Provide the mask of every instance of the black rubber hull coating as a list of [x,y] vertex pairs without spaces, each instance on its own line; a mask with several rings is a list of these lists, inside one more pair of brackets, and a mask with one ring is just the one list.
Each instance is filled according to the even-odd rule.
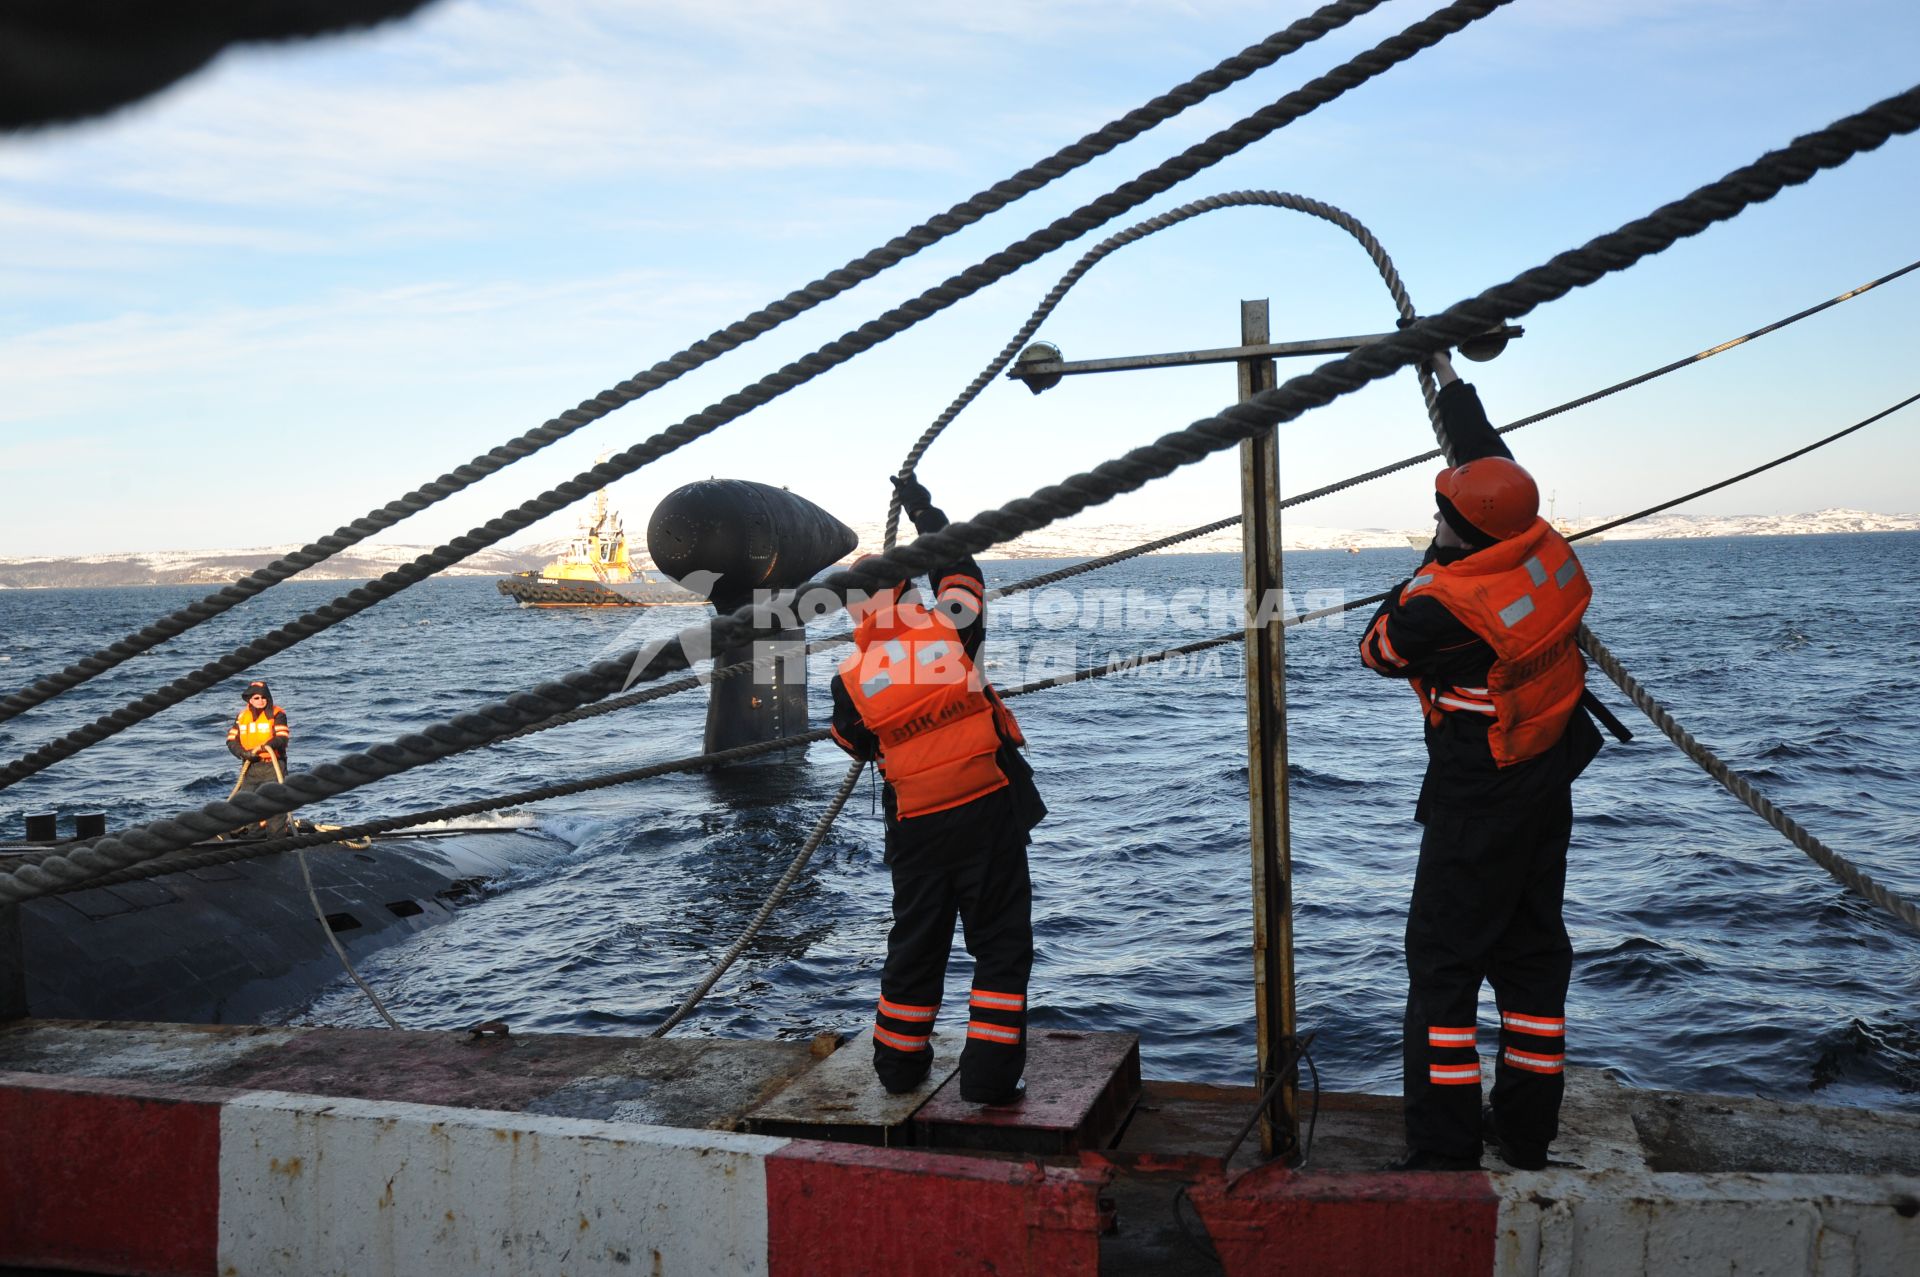
[[652,513],[647,530],[648,550],[657,568],[691,588],[698,589],[696,573],[714,574],[707,588],[699,590],[724,612],[750,601],[756,590],[775,591],[801,584],[821,569],[849,555],[857,545],[856,533],[826,510],[785,489],[746,480],[712,479],[685,485],[665,497]]
[[[295,856],[282,854],[28,901],[18,908],[13,936],[0,917],[0,1011],[52,1019],[144,1020],[189,1023],[265,1023],[343,980],[341,968],[311,907]],[[527,832],[502,830],[427,839],[377,840],[363,850],[330,845],[308,851],[311,873],[328,925],[356,961],[450,919],[462,904],[479,896],[478,885],[530,860],[552,856],[564,846]],[[9,1007],[5,978],[11,974],[26,1005]]]

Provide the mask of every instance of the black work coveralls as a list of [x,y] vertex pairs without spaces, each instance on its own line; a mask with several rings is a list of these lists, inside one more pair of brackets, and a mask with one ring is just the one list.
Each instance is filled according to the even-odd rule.
[[[1487,716],[1450,712],[1425,728],[1429,761],[1415,813],[1424,830],[1405,932],[1409,990],[1404,1029],[1404,1093],[1409,1150],[1478,1163],[1482,1136],[1475,1012],[1482,979],[1491,981],[1501,1017],[1492,1104],[1500,1138],[1520,1160],[1542,1160],[1555,1134],[1564,1085],[1565,1005],[1572,951],[1561,914],[1571,819],[1570,785],[1599,750],[1601,736],[1584,709],[1577,708],[1560,740],[1543,754],[1505,768],[1496,765],[1488,744]],[[1397,587],[1376,613],[1360,643],[1363,662],[1384,676],[1425,679],[1429,686],[1486,686],[1494,650],[1436,599],[1419,593],[1403,604]],[[1442,419],[1458,463],[1512,453],[1489,424],[1472,386],[1456,380],[1438,392]],[[1474,551],[1433,545],[1422,562],[1453,563]],[[1379,646],[1381,634],[1406,666],[1387,660]]]
[[[874,1068],[889,1092],[907,1091],[922,1082],[932,1065],[932,1049],[919,1046],[933,1030],[957,916],[975,964],[967,1039],[960,1058],[962,1099],[986,1104],[1012,1098],[1025,1066],[1026,997],[1032,964],[1031,889],[1026,853],[1029,831],[1046,815],[1028,763],[1004,736],[995,760],[1010,784],[958,807],[901,820],[892,784],[884,787],[886,861],[892,877],[892,918],[874,1037]],[[983,583],[977,563],[965,557],[929,576],[935,603],[953,622],[976,669],[984,631]],[[837,673],[832,683],[832,733],[836,743],[856,758],[879,758],[879,741],[864,723]]]

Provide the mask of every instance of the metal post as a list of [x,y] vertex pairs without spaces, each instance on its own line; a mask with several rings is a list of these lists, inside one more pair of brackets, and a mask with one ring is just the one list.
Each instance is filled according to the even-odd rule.
[[[1245,641],[1254,930],[1254,967],[1261,1090],[1270,1087],[1283,1067],[1286,1075],[1261,1117],[1262,1152],[1268,1157],[1292,1157],[1298,1146],[1296,1067],[1290,1062],[1295,1022],[1287,772],[1287,749],[1278,440],[1271,430],[1241,445],[1244,567],[1247,612]],[[1237,362],[1241,402],[1276,384],[1275,364],[1271,358],[1248,358]],[[1268,302],[1241,302],[1242,342],[1251,347],[1269,343]]]

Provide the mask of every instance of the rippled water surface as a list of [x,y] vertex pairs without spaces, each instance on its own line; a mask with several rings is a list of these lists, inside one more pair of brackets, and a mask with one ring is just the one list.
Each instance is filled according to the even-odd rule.
[[[1640,738],[1607,748],[1578,786],[1567,912],[1576,950],[1568,1047],[1576,1064],[1612,1066],[1638,1085],[1812,1098],[1920,1111],[1920,938],[1859,902],[1701,773],[1593,675]],[[1236,648],[1131,675],[1042,692],[1016,702],[1051,815],[1032,850],[1037,904],[1036,1024],[1138,1031],[1150,1076],[1244,1082],[1254,1057],[1241,666]],[[1909,899],[1919,896],[1920,629],[1912,620],[1920,534],[1597,544],[1583,551],[1597,590],[1592,626],[1686,725],[1828,842]],[[547,804],[536,818],[557,840],[450,924],[368,959],[363,970],[409,1027],[451,1027],[500,1016],[519,1029],[633,1033],[655,1026],[759,907],[845,771],[838,751],[817,745],[804,761],[747,768],[740,775],[681,775]],[[1358,618],[1293,630],[1288,664],[1300,1018],[1330,1089],[1397,1091],[1402,921],[1419,834],[1410,816],[1424,758],[1413,697],[1357,665]],[[363,748],[689,622],[691,614],[517,611],[484,581],[431,581],[261,667],[292,716],[297,765]],[[888,915],[879,823],[865,781],[799,887],[682,1033],[791,1037],[859,1026],[871,1012]],[[1210,593],[1238,587],[1236,556],[1155,556],[1077,581],[996,612],[987,650],[1001,685],[1230,629]],[[203,696],[0,794],[0,827],[16,834],[27,811],[105,809],[116,826],[223,797],[234,773],[222,741],[243,677],[230,695]],[[325,804],[320,819],[381,817],[699,751],[703,698],[698,692],[440,763]],[[202,589],[0,592],[0,687],[23,683],[203,593]],[[8,758],[341,591],[297,581],[0,729]],[[1288,583],[1307,604],[1380,591],[1412,570],[1413,551],[1289,554]],[[376,1024],[346,980],[289,1020]],[[1057,565],[1031,561],[987,565],[993,584]],[[825,718],[828,656],[815,672],[815,718]],[[960,954],[950,982],[963,1007],[967,964]]]

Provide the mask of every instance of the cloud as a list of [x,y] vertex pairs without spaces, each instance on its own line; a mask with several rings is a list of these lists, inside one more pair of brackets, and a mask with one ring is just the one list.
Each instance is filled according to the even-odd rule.
[[[343,376],[359,384],[366,396],[443,382],[456,373],[464,382],[520,373],[552,357],[553,344],[526,342],[529,327],[565,325],[574,342],[587,343],[596,332],[651,333],[661,314],[741,306],[741,299],[722,289],[693,284],[660,271],[627,273],[542,283],[420,284],[381,290],[343,291],[309,301],[277,306],[224,306],[174,312],[129,312],[103,320],[51,325],[16,335],[0,346],[0,382],[10,389],[0,405],[0,422],[39,423],[88,416],[113,422],[113,430],[154,398],[175,391],[233,405],[264,381],[282,392],[303,382],[315,384],[314,394],[332,393]],[[213,420],[245,409],[224,406],[206,414]]]
[[324,247],[327,241],[318,235],[254,225],[221,224],[201,219],[150,213],[129,213],[98,209],[64,207],[0,198],[0,263],[11,253],[31,249],[32,266],[48,267],[44,251],[49,244],[71,246],[74,260],[59,263],[65,267],[85,269],[102,246],[119,251],[133,247],[199,247],[277,252],[310,252]]

